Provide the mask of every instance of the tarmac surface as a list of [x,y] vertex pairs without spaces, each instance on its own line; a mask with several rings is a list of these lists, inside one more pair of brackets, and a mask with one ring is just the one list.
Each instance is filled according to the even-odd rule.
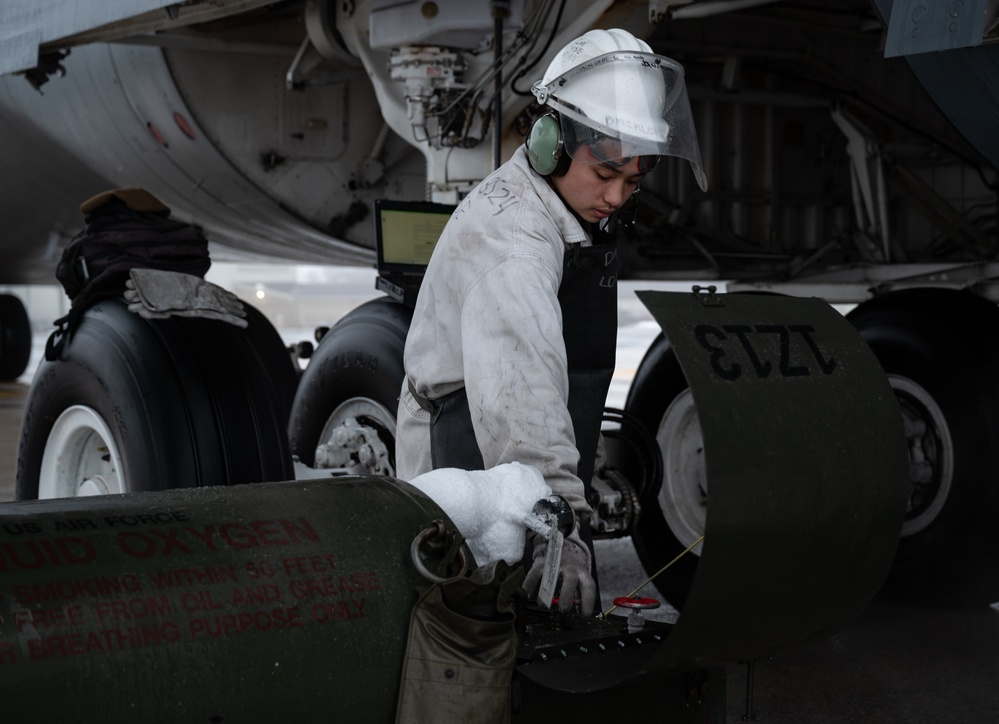
[[[866,724],[932,724],[955,722],[970,724],[999,722],[999,610],[988,606],[966,610],[946,610],[905,606],[876,599],[863,613],[828,640],[754,663],[751,720],[784,724],[817,724],[859,722]],[[0,504],[13,500],[16,454],[22,410],[29,387],[21,383],[0,383]],[[626,595],[646,578],[636,558],[629,538],[597,542],[597,558],[605,610],[612,596]],[[747,666],[733,665],[726,668],[726,724],[747,721]],[[634,721],[662,721],[654,716],[628,717],[627,701],[622,701],[622,716]]]

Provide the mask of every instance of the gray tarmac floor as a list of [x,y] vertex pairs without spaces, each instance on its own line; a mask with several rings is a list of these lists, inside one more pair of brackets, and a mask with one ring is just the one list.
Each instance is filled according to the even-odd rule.
[[[848,722],[871,724],[935,724],[942,723],[985,724],[999,721],[999,610],[986,606],[970,610],[943,610],[901,605],[876,599],[863,613],[828,640],[755,663],[752,708],[755,721],[785,724],[826,724]],[[0,504],[13,500],[17,444],[27,385],[0,382]],[[597,542],[597,555],[605,611],[612,596],[627,594],[646,578],[628,539]],[[747,667],[733,664],[726,669],[727,712],[724,724],[745,721],[747,710]],[[622,715],[630,720],[659,722],[654,715],[631,716],[626,701],[622,701]]]

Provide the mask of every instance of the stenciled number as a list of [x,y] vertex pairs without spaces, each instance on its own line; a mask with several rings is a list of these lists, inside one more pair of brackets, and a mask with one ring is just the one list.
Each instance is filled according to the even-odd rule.
[[736,380],[743,374],[742,365],[735,361],[731,346],[734,341],[744,353],[758,378],[767,378],[774,372],[774,365],[772,360],[761,357],[753,340],[754,335],[772,335],[777,337],[779,352],[777,363],[778,374],[783,377],[798,377],[813,374],[809,365],[791,365],[790,352],[793,338],[800,338],[811,353],[821,374],[830,375],[837,366],[836,359],[824,355],[812,335],[814,328],[809,325],[725,325],[720,328],[709,325],[698,325],[694,331],[696,339],[709,354],[709,363],[716,374],[724,380]]

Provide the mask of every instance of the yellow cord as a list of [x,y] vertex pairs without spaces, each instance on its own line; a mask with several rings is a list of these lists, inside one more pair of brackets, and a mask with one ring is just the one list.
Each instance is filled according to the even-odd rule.
[[[643,588],[674,564],[681,558],[688,553],[695,547],[704,540],[705,536],[702,534],[698,539],[691,544],[671,561],[664,566],[652,576],[644,582],[627,596],[627,598],[633,597]],[[618,607],[616,604],[601,615],[605,617]]]

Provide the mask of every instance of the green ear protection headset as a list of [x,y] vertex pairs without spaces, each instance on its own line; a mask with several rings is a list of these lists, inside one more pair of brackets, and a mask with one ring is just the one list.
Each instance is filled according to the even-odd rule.
[[527,153],[531,167],[542,176],[562,176],[568,171],[571,161],[571,157],[565,147],[565,141],[562,136],[561,126],[557,112],[550,111],[537,118],[531,128],[526,140]]
[[[531,167],[542,176],[562,176],[567,172],[571,163],[571,156],[566,147],[576,144],[574,133],[572,138],[563,138],[562,127],[557,111],[549,111],[535,120],[526,139],[527,153]],[[653,171],[660,161],[660,156],[640,156],[639,161],[639,170],[643,175]],[[622,164],[606,160],[607,165],[618,166]]]

